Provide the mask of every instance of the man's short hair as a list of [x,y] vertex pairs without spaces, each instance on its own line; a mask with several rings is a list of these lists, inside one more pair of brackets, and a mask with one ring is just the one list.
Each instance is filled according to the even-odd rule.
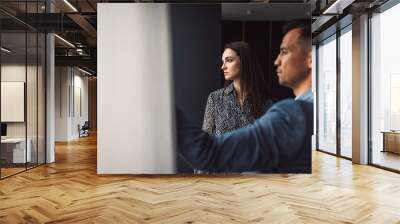
[[299,36],[302,45],[306,48],[303,49],[311,50],[311,43],[312,39],[311,28],[311,20],[294,20],[296,21],[291,21],[284,25],[283,28],[283,32],[285,36],[289,31],[290,31],[294,29],[300,29],[300,38]]

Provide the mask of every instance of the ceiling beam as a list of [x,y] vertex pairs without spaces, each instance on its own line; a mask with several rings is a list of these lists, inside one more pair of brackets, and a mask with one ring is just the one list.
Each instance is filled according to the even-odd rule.
[[97,38],[97,32],[96,28],[95,28],[88,22],[86,18],[79,14],[67,14],[67,16],[83,29],[85,32],[90,38],[95,39]]
[[96,58],[88,56],[55,56],[55,65],[58,66],[81,66],[90,68],[92,70],[96,71],[97,63],[97,62]]

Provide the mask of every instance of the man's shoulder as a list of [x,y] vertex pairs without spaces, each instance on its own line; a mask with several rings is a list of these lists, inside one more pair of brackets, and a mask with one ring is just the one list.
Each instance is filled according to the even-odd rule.
[[274,106],[279,107],[295,107],[297,105],[313,105],[313,101],[305,100],[286,99],[284,99],[274,104]]
[[279,101],[274,104],[272,108],[281,108],[294,107],[299,104],[295,101],[297,100],[291,99],[286,99]]
[[308,113],[310,112],[308,111],[313,109],[313,103],[309,101],[296,100],[292,99],[286,99],[278,102],[274,104],[268,112],[274,112],[278,111],[283,113],[286,114],[297,115],[300,113]]

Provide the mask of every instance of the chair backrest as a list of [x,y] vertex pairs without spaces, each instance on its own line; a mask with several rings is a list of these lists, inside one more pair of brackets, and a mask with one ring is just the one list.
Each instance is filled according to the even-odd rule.
[[84,129],[89,129],[90,128],[89,121],[85,121],[84,125],[81,127]]

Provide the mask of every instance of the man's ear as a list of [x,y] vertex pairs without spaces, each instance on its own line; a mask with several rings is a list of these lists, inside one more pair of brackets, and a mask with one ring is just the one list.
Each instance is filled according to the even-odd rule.
[[312,67],[312,52],[311,49],[307,55],[307,66],[311,71]]

